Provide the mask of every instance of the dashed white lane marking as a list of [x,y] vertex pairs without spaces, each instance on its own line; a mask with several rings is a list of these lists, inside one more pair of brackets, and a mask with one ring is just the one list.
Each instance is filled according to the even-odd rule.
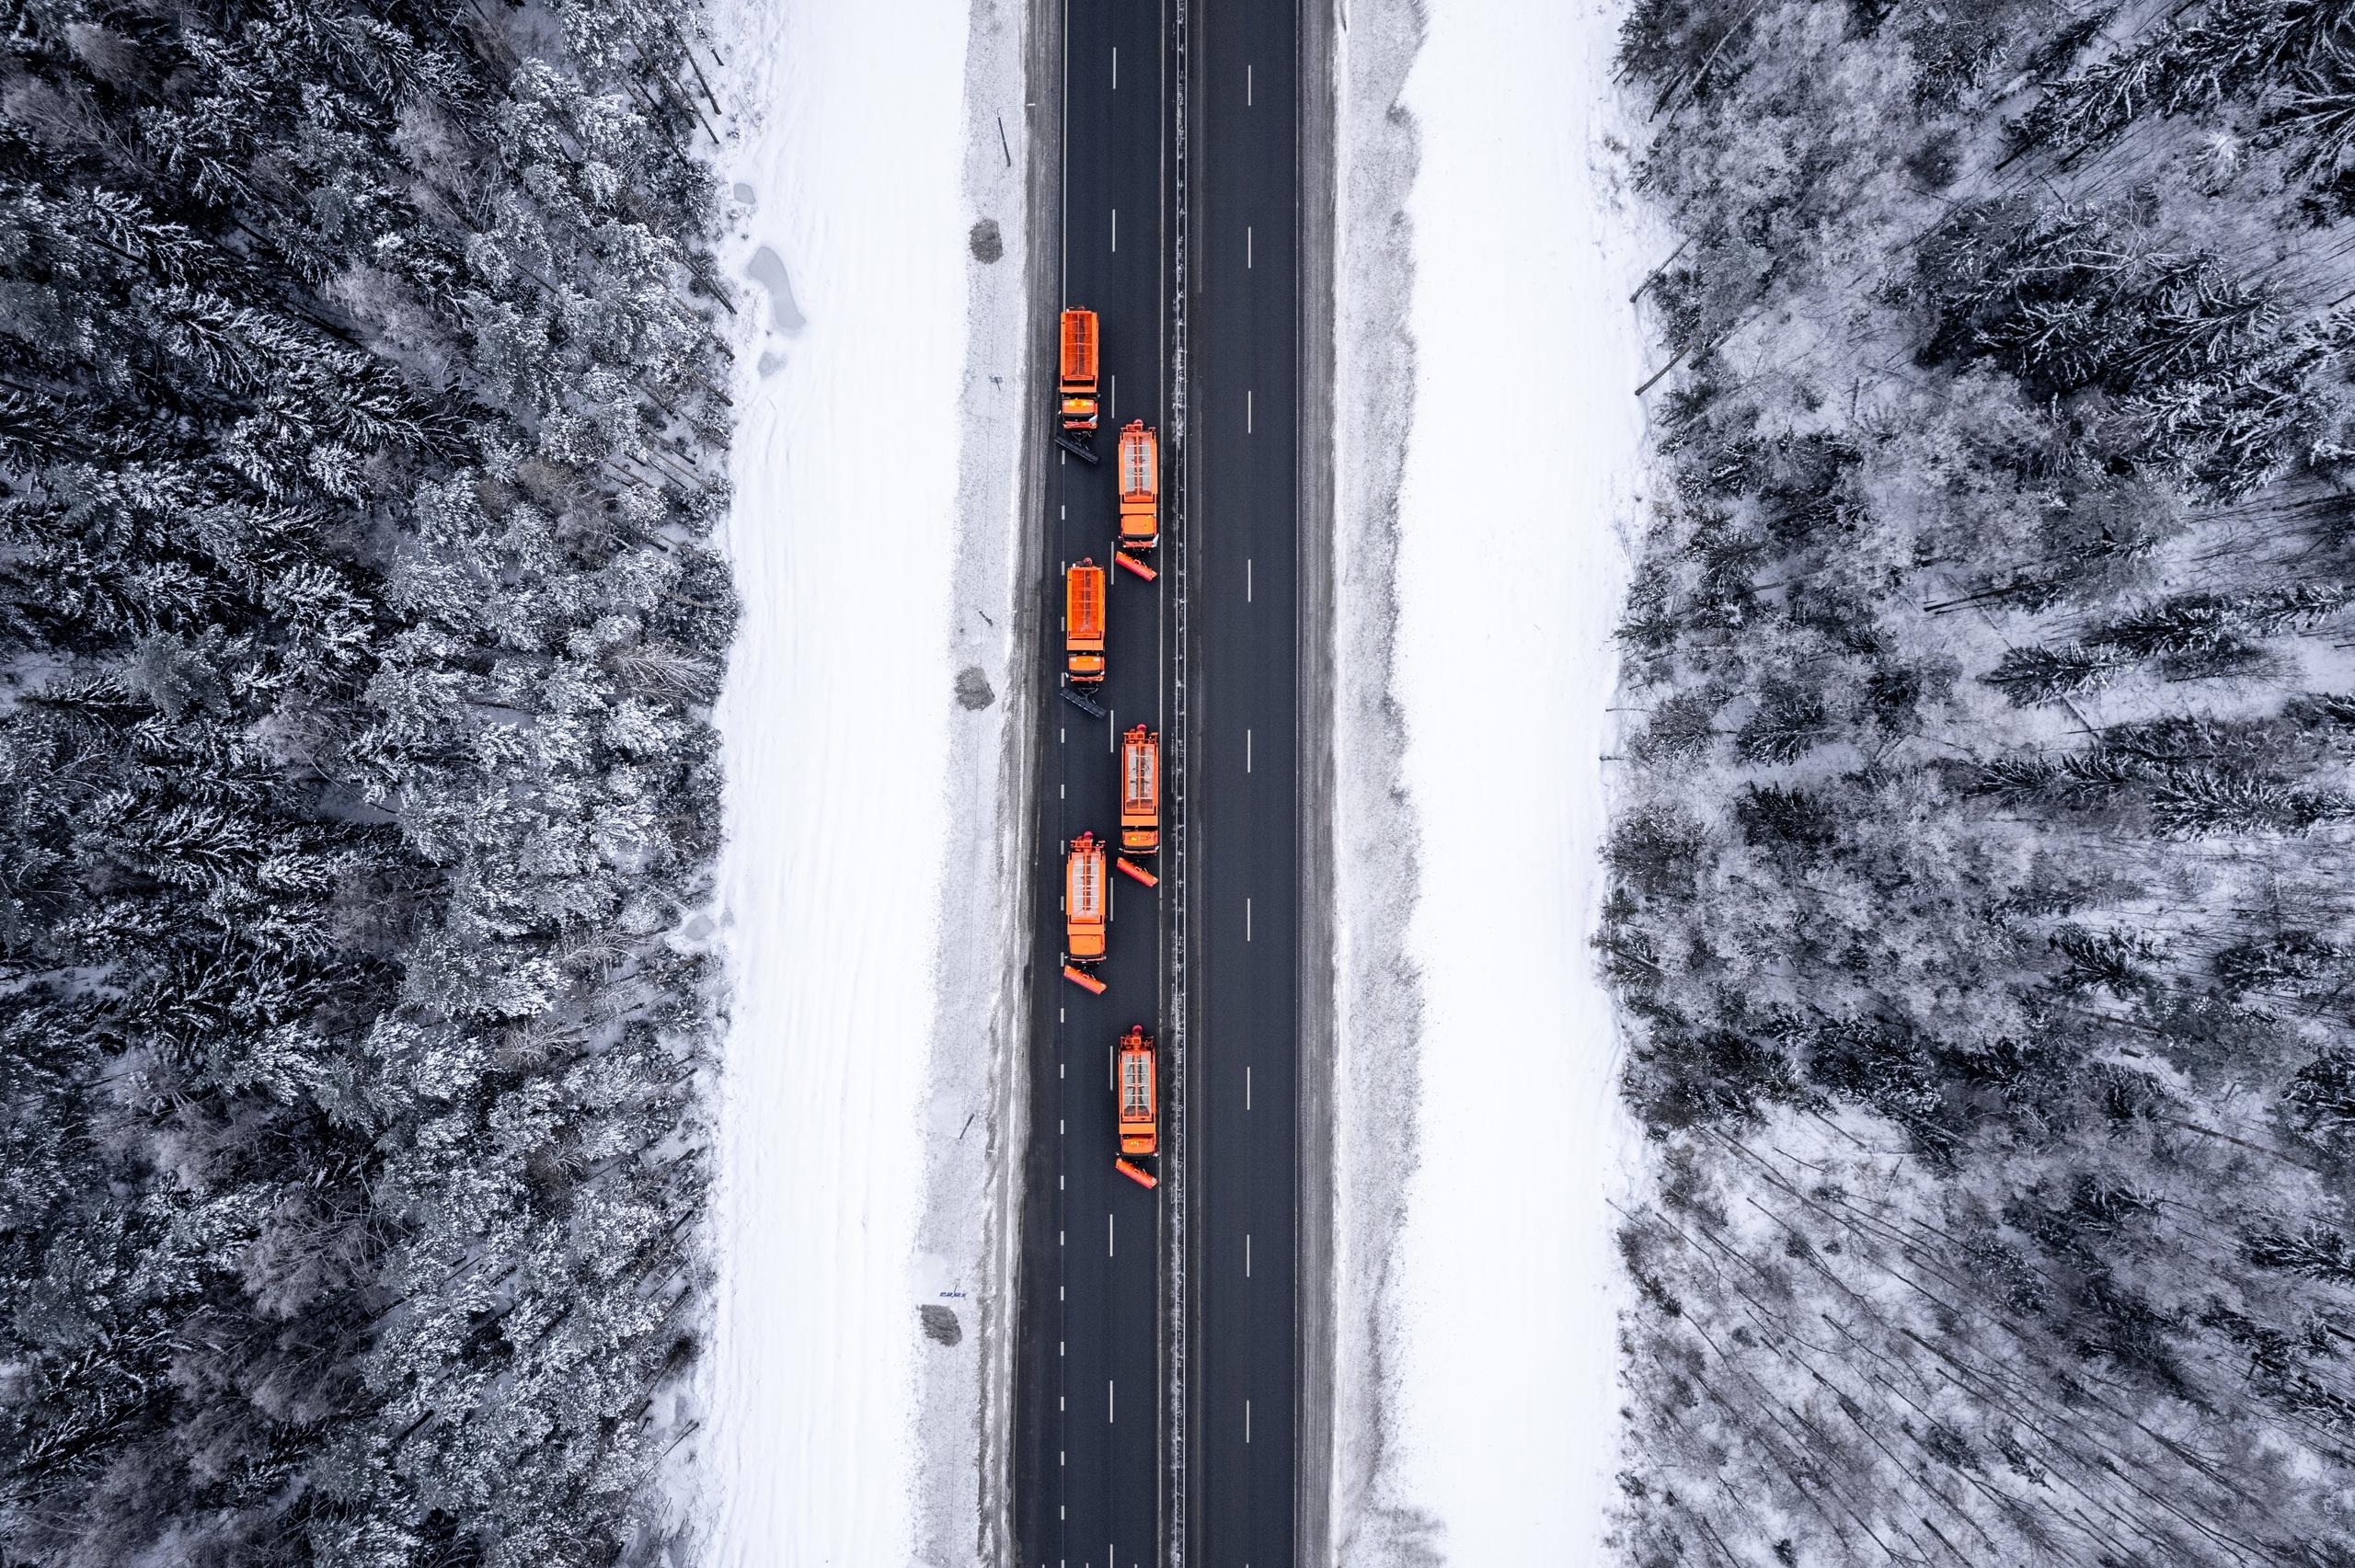
[[1114,1232],[1115,1216],[1108,1212],[1107,1221],[1108,1257],[1114,1255]]
[[1111,238],[1111,250],[1117,254],[1118,226],[1118,217],[1117,207],[1111,210],[1111,223],[1110,227]]
[[1110,83],[1111,90],[1118,91],[1119,78],[1119,46],[1111,46],[1111,62]]
[[1113,1381],[1108,1379],[1108,1425],[1113,1424],[1115,1417],[1115,1390]]
[[1246,938],[1247,943],[1252,940],[1252,917],[1251,899],[1246,897]]
[[1245,1252],[1246,1255],[1246,1278],[1250,1278],[1252,1272],[1252,1241],[1250,1233],[1246,1232]]
[[1246,269],[1252,269],[1254,266],[1254,251],[1253,230],[1252,225],[1246,225]]
[[1250,773],[1253,770],[1253,746],[1252,730],[1246,726],[1246,773]]

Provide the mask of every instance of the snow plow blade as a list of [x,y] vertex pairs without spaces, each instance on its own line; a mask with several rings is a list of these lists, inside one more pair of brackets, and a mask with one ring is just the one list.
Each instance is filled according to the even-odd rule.
[[1115,559],[1119,565],[1148,582],[1156,580],[1158,574],[1153,567],[1125,551],[1115,550]]
[[1101,458],[1088,447],[1058,432],[1053,439],[1055,445],[1090,465],[1100,465]]
[[1158,878],[1155,875],[1124,857],[1118,857],[1115,862],[1120,870],[1148,887],[1157,887]]
[[1115,1164],[1116,1171],[1149,1189],[1157,1186],[1157,1179],[1149,1173],[1123,1159],[1116,1158]]
[[1095,994],[1103,994],[1107,989],[1106,983],[1088,972],[1071,964],[1065,964],[1063,968],[1063,975],[1066,979]]
[[1060,688],[1062,696],[1075,706],[1097,718],[1106,718],[1109,715],[1105,708],[1088,697],[1066,684]]

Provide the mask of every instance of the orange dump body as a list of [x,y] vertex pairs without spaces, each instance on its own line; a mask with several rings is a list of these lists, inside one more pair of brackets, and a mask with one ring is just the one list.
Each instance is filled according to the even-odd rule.
[[1157,1095],[1154,1044],[1140,1026],[1132,1026],[1120,1040],[1117,1057],[1118,1127],[1121,1156],[1150,1156],[1157,1154]]
[[1150,854],[1156,852],[1159,844],[1160,763],[1158,736],[1140,724],[1124,733],[1120,751],[1121,802],[1120,807],[1120,843],[1123,851]]
[[1087,558],[1067,568],[1065,625],[1068,675],[1074,681],[1090,683],[1101,681],[1106,672],[1107,569]]
[[1097,427],[1097,315],[1092,310],[1074,307],[1062,312],[1059,406],[1064,430],[1092,433]]
[[1084,832],[1072,842],[1067,860],[1065,900],[1067,956],[1078,962],[1092,962],[1102,958],[1106,952],[1109,912],[1105,847],[1092,833]]
[[1158,456],[1156,433],[1140,421],[1131,421],[1121,431],[1119,449],[1120,543],[1123,547],[1151,549],[1158,544]]

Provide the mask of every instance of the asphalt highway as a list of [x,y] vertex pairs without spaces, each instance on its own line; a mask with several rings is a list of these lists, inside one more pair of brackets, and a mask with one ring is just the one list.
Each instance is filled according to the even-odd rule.
[[[1161,428],[1167,388],[1169,17],[1163,4],[1065,0],[1063,8],[1062,302],[1099,313],[1100,467],[1051,452],[1045,497],[1040,670],[1043,687],[1033,873],[1037,880],[1029,1147],[1025,1170],[1021,1319],[1016,1348],[1015,1539],[1022,1562],[1066,1568],[1154,1568],[1164,1557],[1165,1352],[1162,1308],[1162,1197],[1118,1175],[1111,1069],[1117,1037],[1132,1023],[1161,1036],[1167,943],[1159,894],[1115,873],[1102,997],[1062,979],[1063,865],[1069,842],[1085,830],[1118,841],[1117,729],[1143,721],[1162,731],[1169,648],[1164,588],[1119,570],[1110,572],[1106,679],[1093,695],[1112,715],[1097,720],[1055,696],[1063,670],[1063,567],[1084,557],[1110,567],[1117,517],[1114,465],[1119,425],[1136,418]],[[1051,417],[1051,388],[1040,395],[1038,418]]]
[[[1062,0],[1061,301],[1100,313],[1105,402],[1096,469],[1054,454],[1046,485],[1039,763],[1031,1091],[1017,1350],[1014,1529],[1020,1562],[1057,1568],[1155,1568],[1182,1528],[1190,1562],[1220,1568],[1284,1568],[1295,1561],[1296,1247],[1300,857],[1299,21],[1292,5],[1247,0]],[[1116,727],[1143,720],[1167,733],[1174,582],[1112,573],[1104,721],[1061,702],[1063,567],[1086,555],[1109,565],[1116,518],[1112,457],[1120,422],[1140,418],[1161,429],[1171,377],[1173,5],[1189,5],[1189,427],[1187,449],[1190,692],[1191,1054],[1187,1082],[1163,1081],[1165,1159],[1183,1158],[1189,1175],[1187,1504],[1180,1520],[1166,1492],[1166,1192],[1148,1192],[1115,1173],[1111,1049],[1132,1022],[1166,1039],[1170,976],[1165,898],[1117,875],[1103,997],[1062,979],[1063,855],[1077,832],[1117,833]],[[1190,1147],[1169,1149],[1169,1100],[1189,1104]],[[1174,564],[1167,515],[1158,565]]]
[[1188,1538],[1190,1562],[1223,1568],[1284,1568],[1295,1561],[1297,1095],[1300,983],[1299,509],[1300,301],[1299,20],[1294,5],[1255,0],[1196,0],[1189,203],[1193,254],[1189,412],[1192,685],[1195,777],[1191,801],[1195,960],[1191,978],[1191,1385]]

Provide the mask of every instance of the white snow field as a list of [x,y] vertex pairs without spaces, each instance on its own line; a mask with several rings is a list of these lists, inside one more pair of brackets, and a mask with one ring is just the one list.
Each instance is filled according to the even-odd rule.
[[[735,500],[726,536],[743,612],[718,715],[728,784],[719,909],[731,990],[711,1244],[717,1271],[715,1339],[702,1373],[706,1416],[687,1464],[703,1560],[724,1568],[974,1562],[987,1524],[979,1459],[1001,1416],[983,1362],[1003,1336],[975,1332],[1004,1273],[998,1150],[1010,1134],[996,1012],[1014,926],[1003,836],[1009,676],[1023,251],[1018,0],[910,0],[882,11],[838,0],[721,0],[713,21],[732,131],[713,163],[734,194],[726,267],[737,281]],[[1000,224],[996,246],[972,230],[985,214]],[[1012,143],[1004,156],[993,119],[1003,111]]]
[[[1610,60],[1621,7],[1591,0],[1430,0],[1419,51],[1403,6],[1358,0],[1342,47],[1340,679],[1341,1009],[1336,1559],[1343,1563],[1581,1564],[1603,1563],[1619,1426],[1614,1317],[1622,1299],[1609,1198],[1628,1184],[1640,1158],[1615,1092],[1621,1048],[1589,943],[1599,914],[1617,622],[1642,461],[1642,338],[1628,298],[1658,247],[1628,193]],[[1411,366],[1412,400],[1403,414],[1381,390],[1400,361]],[[1379,477],[1404,426],[1394,512]],[[1384,835],[1412,846],[1386,863],[1357,852]],[[1350,558],[1351,547],[1396,555],[1390,573]],[[1411,115],[1411,132],[1383,121],[1393,100]],[[1361,689],[1389,658],[1387,692]],[[1403,187],[1407,238],[1390,225]]]

